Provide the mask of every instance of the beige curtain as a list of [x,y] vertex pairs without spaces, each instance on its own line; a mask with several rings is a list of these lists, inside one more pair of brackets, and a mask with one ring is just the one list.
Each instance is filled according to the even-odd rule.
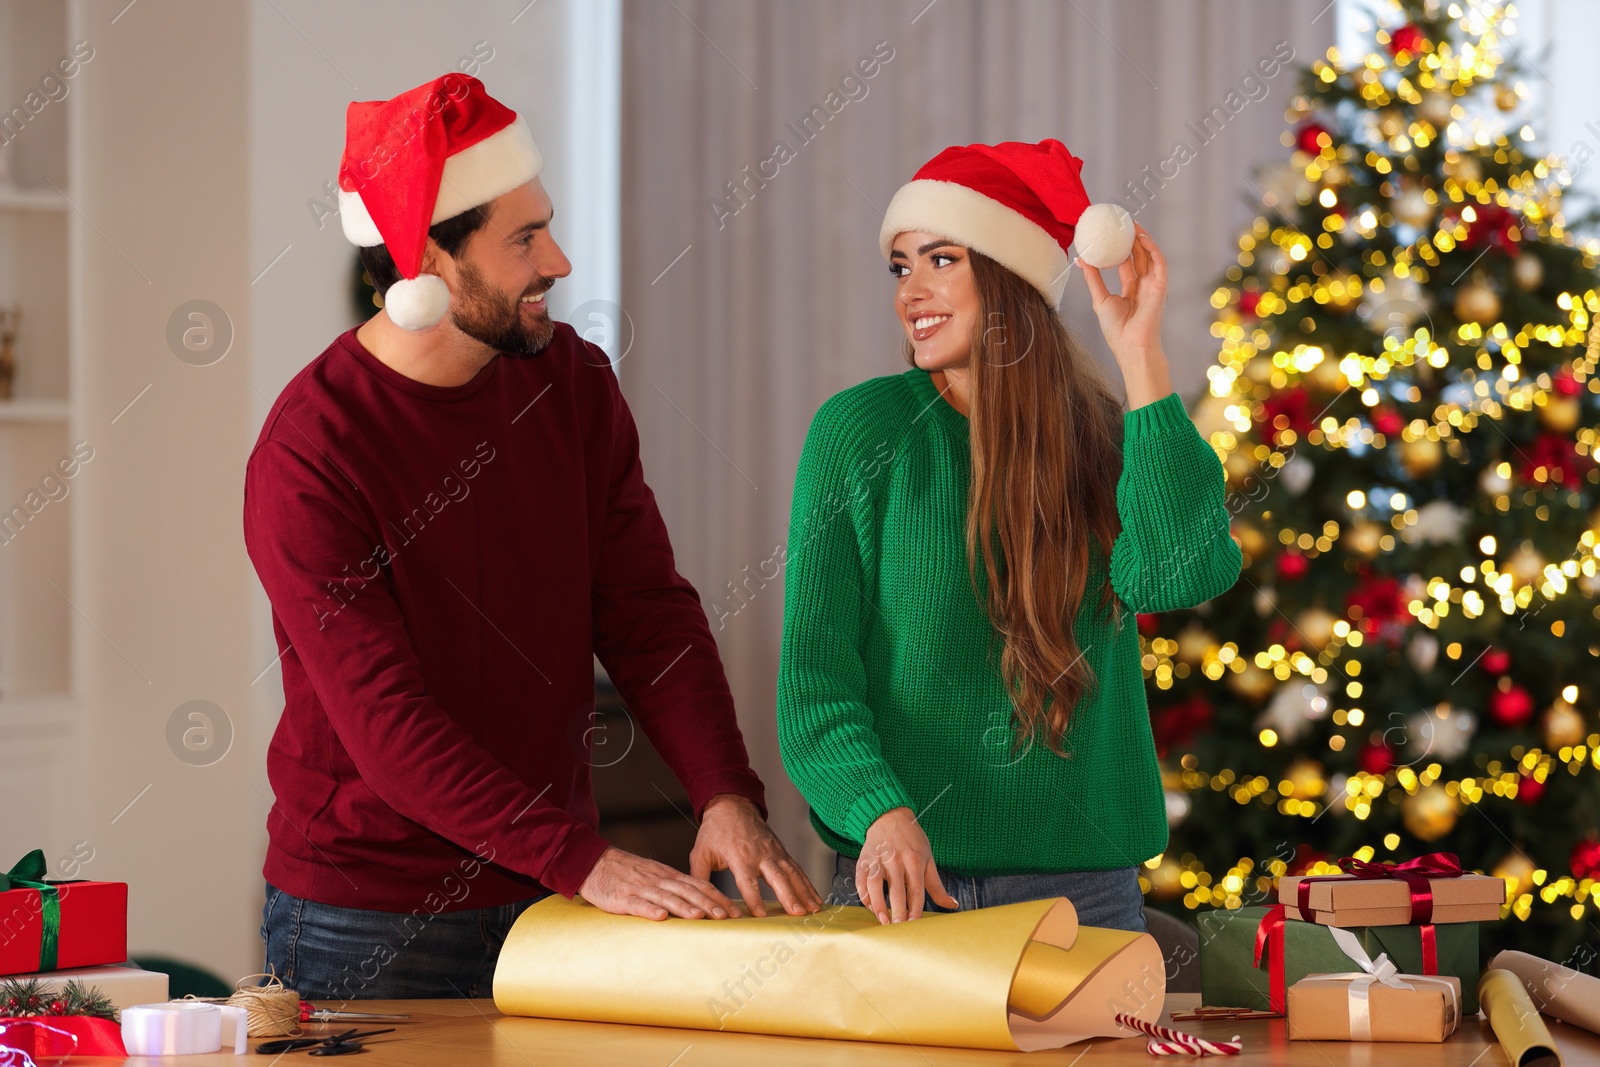
[[[635,338],[618,371],[640,428],[645,471],[665,515],[681,570],[699,589],[725,662],[755,767],[767,784],[773,825],[816,880],[831,875],[831,856],[807,826],[805,804],[781,768],[773,711],[784,587],[774,554],[786,539],[794,471],[810,418],[826,397],[863,379],[905,370],[890,302],[892,283],[875,245],[889,196],[926,160],[946,145],[1057,137],[1086,162],[1082,176],[1092,198],[1122,202],[1150,230],[1168,256],[1172,276],[1165,334],[1176,389],[1192,404],[1214,357],[1208,297],[1256,206],[1249,179],[1256,164],[1282,158],[1283,111],[1296,91],[1296,66],[1324,54],[1335,33],[1329,0],[805,0],[627,0],[624,10],[622,293]],[[1064,304],[1068,323],[1109,362],[1080,277],[1072,277]],[[1293,49],[1293,61],[1267,78],[1257,66]]]

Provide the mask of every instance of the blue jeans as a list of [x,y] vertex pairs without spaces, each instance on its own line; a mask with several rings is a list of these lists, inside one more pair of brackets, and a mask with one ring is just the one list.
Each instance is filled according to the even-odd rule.
[[433,914],[424,909],[411,913],[394,913],[328,905],[298,898],[267,883],[260,933],[265,943],[265,962],[288,987],[313,1000],[456,998],[491,997],[493,975],[499,952],[514,920],[528,906],[549,895],[549,891],[518,903]]
[[[1076,910],[1080,925],[1145,932],[1146,927],[1136,867],[1109,870],[1046,872],[1010,875],[964,876],[941,872],[941,880],[962,911],[1060,896],[1068,898]],[[836,867],[826,904],[861,905],[855,886],[856,859],[836,853]],[[952,909],[939,906],[925,892],[924,913],[949,913]]]

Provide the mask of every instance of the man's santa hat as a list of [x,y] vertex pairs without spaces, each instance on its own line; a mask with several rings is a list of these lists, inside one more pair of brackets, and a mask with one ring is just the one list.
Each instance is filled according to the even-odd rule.
[[892,198],[880,230],[880,251],[888,259],[897,234],[917,230],[938,235],[988,256],[1029,282],[1055,307],[1064,293],[1069,263],[1067,248],[1075,243],[1083,263],[1103,269],[1118,265],[1129,257],[1135,233],[1130,215],[1116,203],[1092,204],[1078,175],[1084,162],[1071,154],[1059,140],[1048,139],[1038,143],[1010,142],[948,147],[924,165]]
[[391,320],[408,331],[436,325],[448,308],[449,289],[439,276],[420,273],[429,230],[433,224],[490,201],[534,179],[542,171],[542,157],[523,118],[491,97],[478,78],[452,72],[385,101],[350,102],[347,111],[347,138],[338,176],[341,225],[346,237],[358,246],[386,245],[401,277],[384,293],[384,307]]

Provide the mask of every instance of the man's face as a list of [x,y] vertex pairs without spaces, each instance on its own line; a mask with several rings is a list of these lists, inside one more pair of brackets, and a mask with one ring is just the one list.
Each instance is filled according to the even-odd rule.
[[557,278],[568,276],[572,266],[557,245],[548,227],[554,210],[541,182],[536,179],[491,201],[489,219],[465,244],[455,259],[455,284],[451,302],[451,320],[455,328],[498,351],[524,354],[542,351],[554,334],[545,296]]

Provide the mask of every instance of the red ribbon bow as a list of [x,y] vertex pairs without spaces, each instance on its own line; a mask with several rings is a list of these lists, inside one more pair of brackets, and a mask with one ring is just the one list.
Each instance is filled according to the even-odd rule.
[[1404,880],[1410,889],[1411,903],[1410,924],[1419,926],[1423,959],[1423,973],[1430,976],[1437,973],[1436,931],[1432,922],[1433,898],[1430,878],[1460,877],[1463,873],[1458,857],[1452,853],[1433,853],[1400,863],[1383,862],[1374,863],[1350,857],[1341,858],[1337,864],[1344,874],[1302,878],[1297,885],[1297,904],[1302,918],[1310,918],[1309,891],[1311,882],[1352,877],[1359,879],[1379,879],[1390,878]]

